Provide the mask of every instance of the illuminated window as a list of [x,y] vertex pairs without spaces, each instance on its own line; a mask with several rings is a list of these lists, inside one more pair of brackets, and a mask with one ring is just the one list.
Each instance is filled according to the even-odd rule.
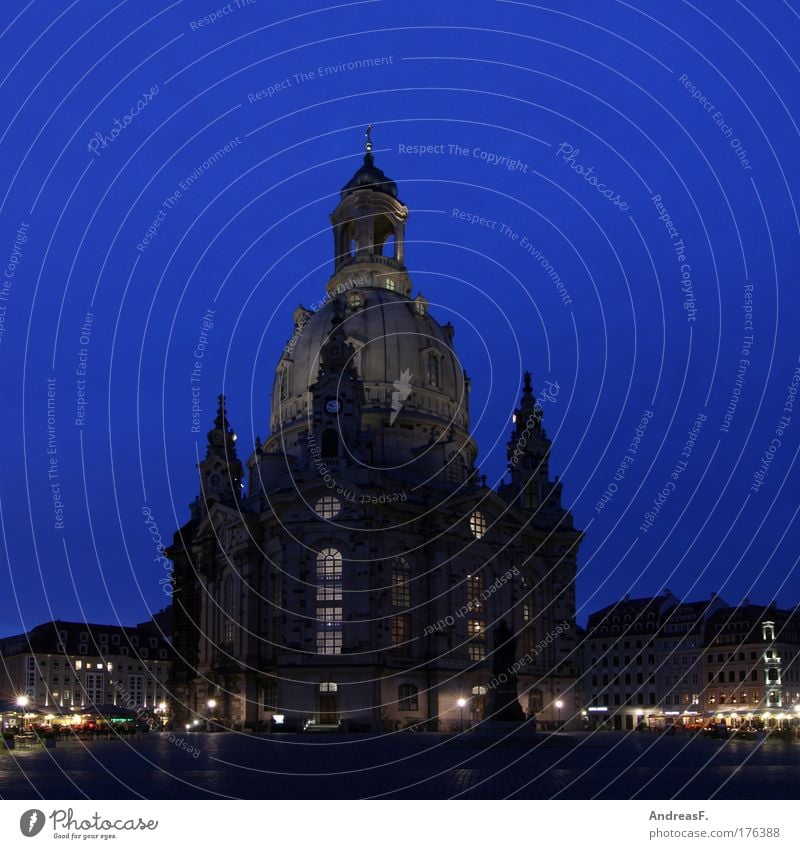
[[81,660],[76,660],[75,663],[75,669],[77,670],[81,670],[83,665]]
[[398,709],[401,711],[418,711],[418,688],[412,684],[401,684],[398,688]]
[[338,684],[334,682],[321,682],[319,686],[319,692],[334,693],[338,692]]
[[[317,602],[342,601],[342,556],[340,551],[332,548],[327,548],[320,551],[317,556]],[[342,646],[342,607],[324,605],[317,608],[317,654],[341,654]]]
[[331,548],[327,548],[320,551],[317,556],[317,602],[342,601],[342,556],[340,551]]
[[426,302],[421,296],[417,296],[414,302],[414,308],[416,315],[420,316],[424,316],[426,313]]
[[410,635],[410,617],[406,614],[401,614],[392,617],[391,627],[392,631],[392,646],[402,651],[407,650],[407,645]]
[[341,654],[342,644],[342,634],[341,630],[330,629],[323,627],[318,627],[317,634],[317,653],[325,655],[337,655]]
[[336,496],[330,495],[324,495],[315,502],[314,510],[321,518],[330,520],[336,518],[340,512],[342,506],[341,502]]
[[485,516],[479,511],[475,511],[470,518],[470,529],[476,539],[481,539],[485,534],[487,525]]
[[348,305],[351,310],[358,310],[362,305],[362,299],[361,295],[357,292],[350,292],[347,299]]
[[483,595],[484,589],[484,582],[482,574],[473,574],[467,576],[467,587],[466,585],[468,607],[471,612],[480,612],[482,608]]
[[483,620],[474,618],[467,621],[467,629],[470,640],[468,648],[468,658],[473,661],[485,659],[485,628]]
[[317,620],[320,622],[324,622],[329,625],[342,621],[342,607],[319,607],[317,611]]
[[401,556],[393,559],[392,564],[392,589],[391,593],[393,606],[397,608],[405,608],[411,605],[410,594],[410,565],[408,561],[405,557]]
[[387,278],[385,286],[387,290],[392,291],[396,291],[396,286],[395,282],[391,278]]

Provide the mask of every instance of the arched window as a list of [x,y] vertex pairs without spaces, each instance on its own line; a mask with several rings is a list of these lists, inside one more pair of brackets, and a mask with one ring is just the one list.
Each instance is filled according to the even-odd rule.
[[235,615],[235,601],[234,580],[233,575],[228,574],[224,580],[223,587],[223,596],[222,601],[223,615],[222,642],[232,642],[234,637]]
[[327,458],[338,458],[338,436],[336,430],[333,428],[326,428],[322,434],[321,445],[322,457]]
[[418,711],[418,688],[412,684],[405,683],[398,686],[398,709],[401,711]]
[[528,713],[531,715],[535,715],[542,711],[543,705],[543,696],[541,690],[536,689],[529,692],[528,703]]
[[317,555],[317,602],[325,602],[342,601],[342,555],[339,550],[332,548],[324,548]]
[[440,363],[439,358],[435,352],[429,351],[426,355],[426,383],[430,386],[435,387],[439,387],[441,382],[440,367]]

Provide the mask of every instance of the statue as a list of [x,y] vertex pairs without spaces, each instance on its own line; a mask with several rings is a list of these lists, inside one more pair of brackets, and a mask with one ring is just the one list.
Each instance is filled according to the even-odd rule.
[[525,718],[518,700],[517,689],[517,661],[516,648],[517,640],[505,620],[501,621],[493,633],[492,693],[487,714],[487,721],[523,722]]

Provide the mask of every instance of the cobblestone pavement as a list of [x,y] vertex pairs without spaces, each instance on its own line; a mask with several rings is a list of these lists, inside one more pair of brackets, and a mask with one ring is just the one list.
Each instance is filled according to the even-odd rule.
[[438,735],[417,733],[386,735],[262,735],[196,734],[152,734],[130,742],[117,740],[62,743],[55,749],[0,753],[0,797],[7,799],[34,798],[56,799],[193,798],[317,799],[322,798],[486,798],[545,799],[549,798],[658,799],[797,799],[800,743],[737,741],[608,733],[575,736],[575,745],[479,747],[443,741]]

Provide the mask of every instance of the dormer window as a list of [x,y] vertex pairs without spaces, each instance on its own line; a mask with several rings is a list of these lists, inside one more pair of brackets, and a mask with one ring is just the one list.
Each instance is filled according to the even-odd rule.
[[284,401],[288,399],[289,395],[289,383],[288,366],[284,365],[280,368],[278,377],[279,383],[279,395],[280,401]]
[[435,352],[429,351],[426,355],[425,372],[427,385],[438,388],[441,382],[441,369],[439,357]]
[[420,317],[424,317],[427,313],[427,309],[428,303],[422,296],[423,295],[418,295],[414,300],[414,312],[416,316]]

